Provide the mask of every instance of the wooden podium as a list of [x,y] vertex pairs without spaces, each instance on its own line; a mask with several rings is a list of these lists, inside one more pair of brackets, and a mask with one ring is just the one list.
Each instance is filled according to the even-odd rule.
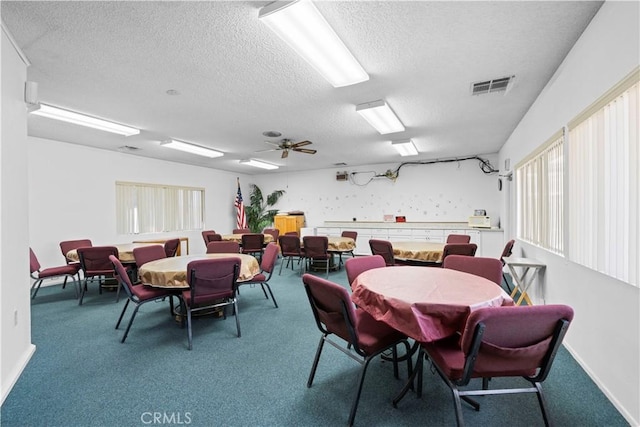
[[274,218],[274,228],[278,228],[280,236],[288,232],[297,232],[300,236],[301,228],[305,226],[305,219],[304,215],[276,215]]

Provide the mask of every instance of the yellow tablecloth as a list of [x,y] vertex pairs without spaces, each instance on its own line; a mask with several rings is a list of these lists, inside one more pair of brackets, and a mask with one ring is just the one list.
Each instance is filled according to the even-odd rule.
[[352,251],[355,247],[355,240],[351,238],[346,237],[342,237],[328,236],[328,250],[338,252],[345,252]]
[[238,281],[245,281],[250,279],[261,271],[258,261],[253,256],[242,254],[233,254],[215,253],[213,254],[193,255],[172,257],[149,262],[143,265],[139,269],[139,276],[144,284],[148,284],[155,287],[170,288],[188,288],[186,277],[188,263],[192,261],[215,258],[238,257],[242,260]]
[[395,258],[429,262],[439,262],[442,257],[444,247],[444,243],[428,242],[424,241],[407,241],[405,242],[392,242],[394,256]]
[[[228,235],[222,235],[222,240],[227,241],[234,241],[240,244],[241,244],[242,234],[232,234]],[[274,241],[273,236],[269,234],[264,234],[264,243],[266,244],[270,243]]]
[[[156,243],[124,243],[126,244],[103,245],[99,246],[115,246],[118,250],[119,256],[119,260],[123,263],[134,263],[135,259],[133,255],[133,249],[137,247],[156,245],[159,245]],[[67,258],[72,261],[79,261],[79,257],[76,249],[70,251],[66,254]]]

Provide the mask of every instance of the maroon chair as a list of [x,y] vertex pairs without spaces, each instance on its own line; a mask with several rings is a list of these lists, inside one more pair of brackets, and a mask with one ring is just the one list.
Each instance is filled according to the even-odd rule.
[[211,242],[217,241],[221,241],[223,240],[221,235],[216,233],[210,233],[212,234],[207,234],[205,237],[205,245],[206,245]]
[[449,234],[447,237],[446,243],[470,243],[470,236],[468,235],[454,234]]
[[351,286],[358,275],[365,271],[376,268],[382,268],[386,266],[385,260],[382,256],[378,255],[373,255],[369,256],[364,256],[350,259],[346,260],[345,265],[346,272],[349,284]]
[[395,266],[395,261],[392,244],[389,241],[377,239],[370,239],[369,244],[371,251],[373,255],[379,255],[383,257],[387,266]]
[[210,240],[208,238],[208,236],[215,234],[216,234],[215,230],[204,230],[201,232],[205,246]]
[[233,229],[233,234],[244,234],[251,233],[251,230],[248,228],[235,228],[237,229]]
[[[513,248],[515,243],[515,240],[509,240],[506,244],[500,257],[500,260],[502,264],[503,268],[504,268],[505,264],[504,258],[512,255]],[[511,288],[505,274],[503,269],[502,277],[506,285],[509,292],[511,293]]]
[[263,230],[263,234],[268,234],[272,236],[274,242],[277,244],[279,240],[279,229],[275,228],[266,228]]
[[180,239],[178,238],[173,238],[175,239],[170,239],[165,242],[164,245],[164,252],[165,250],[166,257],[172,257],[176,256],[178,249],[180,246]]
[[[478,411],[481,405],[469,396],[482,395],[525,393],[536,393],[545,425],[550,424],[541,385],[548,375],[554,359],[574,314],[571,307],[564,305],[541,305],[539,306],[510,306],[482,308],[472,311],[467,320],[461,337],[456,335],[433,342],[423,344],[418,360],[421,361],[426,353],[439,374],[452,391],[457,424],[463,426],[461,399],[472,405]],[[488,379],[499,377],[522,377],[532,385],[528,388],[516,388],[488,389]],[[472,378],[482,378],[482,390],[458,389],[468,385]],[[419,361],[417,394],[420,395],[422,386],[421,373],[422,365]]]
[[314,262],[323,262],[326,266],[326,274],[328,279],[331,255],[328,251],[328,238],[325,236],[303,236],[304,257],[306,261],[307,272],[309,271],[311,266]]
[[212,241],[207,244],[207,248],[206,253],[223,253],[238,254],[240,251],[240,246],[238,242],[232,241]]
[[175,295],[171,289],[152,288],[141,284],[135,286],[131,281],[126,269],[118,259],[118,258],[110,254],[109,259],[113,266],[115,272],[115,276],[127,294],[128,298],[118,319],[115,329],[118,329],[130,302],[135,303],[135,308],[128,323],[127,327],[121,340],[121,344],[125,342],[133,322],[140,307],[147,302],[162,300],[169,296],[170,304],[170,311],[173,315],[173,296]]
[[[80,247],[89,247],[93,246],[91,239],[79,239],[77,240],[73,240],[63,241],[59,243],[60,248],[64,258],[67,265],[72,265],[77,269],[78,275],[81,269],[79,261],[74,261],[68,258],[67,255],[71,250],[76,250]],[[63,286],[63,290],[66,285],[66,277]]]
[[460,255],[448,255],[443,263],[443,268],[451,269],[468,273],[488,279],[500,286],[502,279],[502,264],[499,259],[484,257],[476,257]]
[[[341,236],[342,237],[350,238],[354,240],[354,242],[356,241],[358,233],[354,231],[342,231]],[[352,258],[354,255],[353,250],[349,251],[339,252],[340,261],[339,259],[340,265],[344,264],[343,263],[342,258],[342,254],[350,254]]]
[[[318,329],[322,332],[306,387],[311,388],[325,341],[361,364],[362,368],[348,420],[348,426],[352,425],[355,417],[365,377],[369,363],[384,351],[392,349],[393,375],[398,379],[398,358],[397,345],[403,343],[407,355],[411,349],[404,335],[382,322],[377,321],[362,309],[356,309],[350,298],[348,291],[342,286],[324,279],[308,274],[304,274],[302,279]],[[412,359],[406,356],[408,375],[412,374]]]
[[241,237],[241,253],[256,256],[261,259],[264,247],[264,234],[260,233],[244,233]]
[[[33,250],[29,247],[30,257],[30,277],[35,280],[31,287],[32,293],[31,298],[34,299],[39,290],[42,283],[45,279],[64,278],[63,289],[65,287],[67,279],[70,278],[74,281],[76,276],[78,285],[80,287],[80,280],[78,268],[72,264],[68,264],[60,266],[46,268],[41,270],[41,266]],[[76,297],[78,296],[77,289],[76,291]]]
[[278,305],[268,282],[271,278],[279,252],[278,246],[274,243],[269,243],[266,247],[260,265],[261,271],[250,279],[250,280],[237,283],[238,287],[249,284],[251,285],[260,284],[266,299],[269,298],[265,289],[266,287],[276,308],[278,308]]
[[279,243],[282,256],[282,261],[280,267],[279,274],[281,274],[282,268],[285,263],[285,259],[288,266],[290,262],[293,270],[293,260],[297,258],[299,265],[303,258],[304,258],[304,254],[301,248],[301,244],[300,240],[297,235],[292,235],[286,234],[279,237]]
[[[115,274],[113,266],[109,258],[110,254],[118,258],[119,253],[117,248],[113,246],[95,246],[91,247],[81,247],[77,249],[84,278],[84,282],[80,289],[79,305],[82,305],[85,292],[86,292],[89,279],[93,280],[97,279],[99,283],[99,293],[102,294],[102,289],[106,280],[110,278],[115,279]],[[118,282],[118,291],[116,297],[116,301],[118,301],[120,284]]]
[[442,266],[447,256],[452,255],[460,255],[474,257],[477,250],[477,245],[472,243],[465,243],[467,244],[460,243],[456,243],[454,244],[445,244],[441,261],[440,266]]
[[299,237],[299,233],[296,231],[289,231],[291,232],[287,232],[283,235],[291,236],[294,236]]
[[140,283],[140,278],[138,278],[138,271],[142,265],[155,260],[162,259],[166,258],[166,253],[164,247],[158,244],[159,245],[153,245],[143,246],[137,247],[133,249],[133,254],[135,262],[135,271],[133,275],[136,283]]
[[190,289],[182,291],[182,304],[187,316],[188,342],[188,349],[192,350],[192,312],[233,305],[236,322],[237,336],[241,337],[236,294],[237,287],[236,283],[239,273],[241,262],[240,258],[231,256],[227,258],[220,258],[192,261],[187,266],[187,279]]

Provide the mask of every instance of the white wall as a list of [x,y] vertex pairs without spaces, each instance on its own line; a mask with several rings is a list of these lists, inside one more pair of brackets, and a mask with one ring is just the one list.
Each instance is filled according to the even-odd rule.
[[6,34],[3,26],[1,45],[1,129],[0,152],[0,297],[0,379],[1,403],[6,397],[29,360],[35,349],[31,342],[31,333],[28,264],[28,206],[26,197],[27,189],[27,161],[26,138],[27,131],[26,108],[24,101],[24,84],[26,80],[26,64],[15,49]]
[[[542,285],[534,291],[535,301],[550,303],[564,303],[572,306],[576,314],[565,341],[570,351],[609,397],[632,425],[640,425],[640,290],[530,245],[519,242],[515,245],[525,256],[537,258],[547,264],[546,272]],[[640,2],[605,2],[549,83],[512,134],[500,153],[500,162],[508,158],[513,166],[640,64],[640,32],[639,28]],[[513,217],[513,203],[510,203]]]
[[[383,221],[383,215],[405,216],[408,222],[466,222],[475,209],[485,209],[496,225],[499,220],[500,200],[496,174],[485,174],[480,170],[478,161],[470,160],[458,162],[421,165],[407,165],[401,168],[399,176],[395,182],[386,178],[377,178],[366,184],[373,174],[382,174],[389,169],[395,170],[400,163],[352,168],[348,167],[310,171],[272,174],[249,177],[250,181],[257,184],[265,194],[280,189],[287,191],[276,207],[283,211],[300,210],[305,213],[307,227],[323,226],[324,221],[351,221],[353,217],[360,221]],[[352,181],[336,181],[336,171],[346,171],[351,172],[363,172],[355,175]],[[304,161],[304,154],[292,153],[289,161]],[[484,155],[480,157],[491,161],[494,166],[497,160],[497,155]]]
[[244,176],[211,169],[158,160],[33,137],[28,137],[29,168],[29,209],[30,231],[29,241],[43,266],[59,265],[65,262],[59,248],[59,241],[86,238],[91,239],[94,245],[124,243],[134,241],[174,236],[189,237],[190,253],[205,253],[205,248],[200,231],[178,232],[165,234],[123,235],[116,233],[115,212],[115,181],[123,181],[190,186],[205,188],[205,218],[206,228],[229,234],[235,226],[235,209],[233,204],[237,188],[236,177],[240,177],[243,193],[248,192],[248,181]]

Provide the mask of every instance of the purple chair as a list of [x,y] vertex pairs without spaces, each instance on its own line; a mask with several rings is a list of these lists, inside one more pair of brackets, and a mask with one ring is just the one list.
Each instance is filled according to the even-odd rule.
[[[515,243],[515,240],[509,240],[506,244],[500,257],[501,262],[504,269],[505,263],[504,258],[512,255],[513,248]],[[512,291],[508,281],[504,272],[504,270],[502,275],[504,282],[506,285],[509,292],[511,292]]]
[[216,233],[210,233],[212,234],[207,234],[205,237],[205,245],[208,245],[208,243],[216,241],[221,241],[223,240],[221,235]]
[[210,241],[208,237],[209,236],[215,234],[216,234],[215,230],[204,230],[201,232],[205,246]]
[[238,287],[248,284],[260,284],[266,299],[269,299],[265,288],[266,287],[276,308],[278,308],[278,305],[272,292],[272,290],[268,282],[271,278],[279,252],[278,246],[274,243],[269,243],[266,247],[260,264],[261,271],[250,279],[250,280],[237,283]]
[[[92,247],[81,247],[77,249],[81,267],[84,277],[84,283],[80,289],[79,305],[82,305],[84,295],[86,291],[89,278],[92,280],[98,279],[99,285],[99,292],[101,295],[104,284],[108,278],[116,279],[113,265],[108,257],[112,255],[117,258],[119,254],[117,248],[113,246],[94,246]],[[119,299],[119,294],[120,286],[119,282],[117,288],[116,303]]]
[[251,233],[251,230],[248,228],[235,228],[237,229],[233,229],[233,234],[244,234]]
[[236,320],[237,336],[241,337],[236,294],[237,287],[236,283],[239,273],[241,262],[240,258],[232,256],[228,258],[220,258],[192,261],[187,266],[187,279],[190,289],[182,291],[182,304],[187,316],[188,342],[188,349],[192,350],[192,312],[233,305]]
[[474,257],[477,249],[477,245],[472,243],[456,243],[454,244],[445,244],[441,261],[440,266],[442,266],[446,258],[450,255],[460,255]]
[[383,257],[387,266],[395,266],[395,261],[392,244],[389,241],[377,239],[370,239],[369,244],[371,251],[373,255],[379,255]]
[[[81,269],[79,261],[73,261],[68,258],[67,255],[71,250],[76,250],[80,247],[89,247],[93,246],[91,240],[87,239],[80,239],[76,240],[61,241],[59,245],[64,258],[67,265],[71,265],[75,267],[79,278],[79,273]],[[63,290],[66,285],[66,277],[63,286]]]
[[130,302],[135,303],[135,308],[128,323],[127,327],[122,338],[121,343],[125,342],[133,322],[140,307],[147,302],[162,300],[169,296],[170,302],[170,311],[173,315],[173,290],[169,289],[153,288],[141,284],[137,285],[133,285],[126,269],[116,256],[110,255],[109,259],[113,266],[115,272],[115,276],[127,294],[128,298],[118,319],[115,329],[118,329]]
[[289,231],[291,232],[287,232],[283,235],[291,236],[294,236],[299,237],[299,233],[296,231]]
[[[342,231],[341,236],[342,237],[350,238],[354,240],[354,242],[356,241],[358,233],[354,231]],[[339,252],[340,261],[339,261],[342,266],[343,263],[342,258],[342,254],[350,254],[352,258],[354,255],[353,250],[349,251]]]
[[383,257],[379,255],[373,255],[371,256],[364,256],[355,258],[351,258],[345,261],[345,266],[346,272],[349,284],[351,286],[358,275],[365,271],[376,268],[382,268],[387,266]]
[[207,248],[206,253],[223,253],[238,254],[240,251],[240,246],[238,242],[232,241],[212,241],[207,244]]
[[304,254],[301,248],[301,243],[299,237],[296,235],[292,235],[286,234],[279,237],[279,242],[281,253],[283,258],[280,267],[279,274],[281,274],[282,268],[285,263],[285,259],[288,266],[290,262],[293,270],[293,259],[297,258],[299,265],[304,256]]
[[273,240],[277,245],[277,243],[279,240],[279,229],[275,228],[266,228],[263,230],[263,234],[268,234],[272,236]]
[[[536,393],[545,425],[550,424],[541,385],[548,375],[555,356],[560,346],[574,314],[571,307],[564,305],[542,305],[540,306],[511,306],[482,308],[472,311],[467,320],[461,337],[457,335],[430,343],[423,343],[419,357],[417,393],[420,397],[422,384],[421,378],[422,360],[425,353],[432,362],[439,374],[452,391],[457,422],[459,426],[463,425],[461,399],[472,405],[476,410],[480,410],[480,404],[471,398],[472,395],[483,395],[525,393]],[[522,377],[532,385],[528,388],[518,388],[488,389],[488,379],[499,377]],[[458,389],[468,385],[472,378],[483,378],[481,390]]]
[[303,236],[304,256],[306,260],[307,272],[310,268],[312,263],[320,261],[326,263],[326,274],[328,279],[331,256],[328,251],[328,238],[325,236]]
[[244,233],[241,237],[241,253],[245,254],[249,254],[261,258],[263,252],[264,244],[264,234],[260,233]]
[[164,250],[167,258],[168,257],[172,257],[176,256],[178,249],[180,245],[180,239],[178,238],[173,238],[175,239],[170,239],[165,242],[164,245]]
[[[306,387],[311,387],[325,341],[361,364],[362,368],[348,420],[348,426],[352,425],[354,420],[365,377],[369,363],[386,350],[392,349],[394,377],[398,378],[398,363],[397,345],[403,343],[407,355],[411,349],[404,335],[382,322],[377,321],[362,309],[356,309],[351,300],[348,291],[342,286],[324,279],[305,273],[302,278],[304,285],[318,329],[322,332]],[[412,374],[412,362],[410,357],[406,357],[407,362],[408,376]]]
[[[30,277],[35,280],[31,288],[33,292],[30,298],[34,299],[42,283],[45,279],[64,278],[63,288],[65,287],[67,279],[70,278],[74,280],[76,275],[78,286],[80,286],[80,281],[79,272],[77,266],[73,264],[68,264],[61,266],[51,267],[41,270],[41,266],[33,250],[29,247],[30,257]],[[76,291],[76,298],[77,296],[77,289]]]
[[470,243],[470,236],[468,235],[453,234],[449,234],[447,238],[446,243]]
[[146,263],[152,261],[165,258],[167,257],[163,246],[159,245],[149,245],[147,246],[143,246],[137,247],[133,249],[133,254],[137,268],[139,268]]
[[499,259],[483,257],[476,257],[460,255],[448,255],[443,263],[443,268],[451,269],[468,273],[488,279],[500,286],[502,281],[502,264]]

